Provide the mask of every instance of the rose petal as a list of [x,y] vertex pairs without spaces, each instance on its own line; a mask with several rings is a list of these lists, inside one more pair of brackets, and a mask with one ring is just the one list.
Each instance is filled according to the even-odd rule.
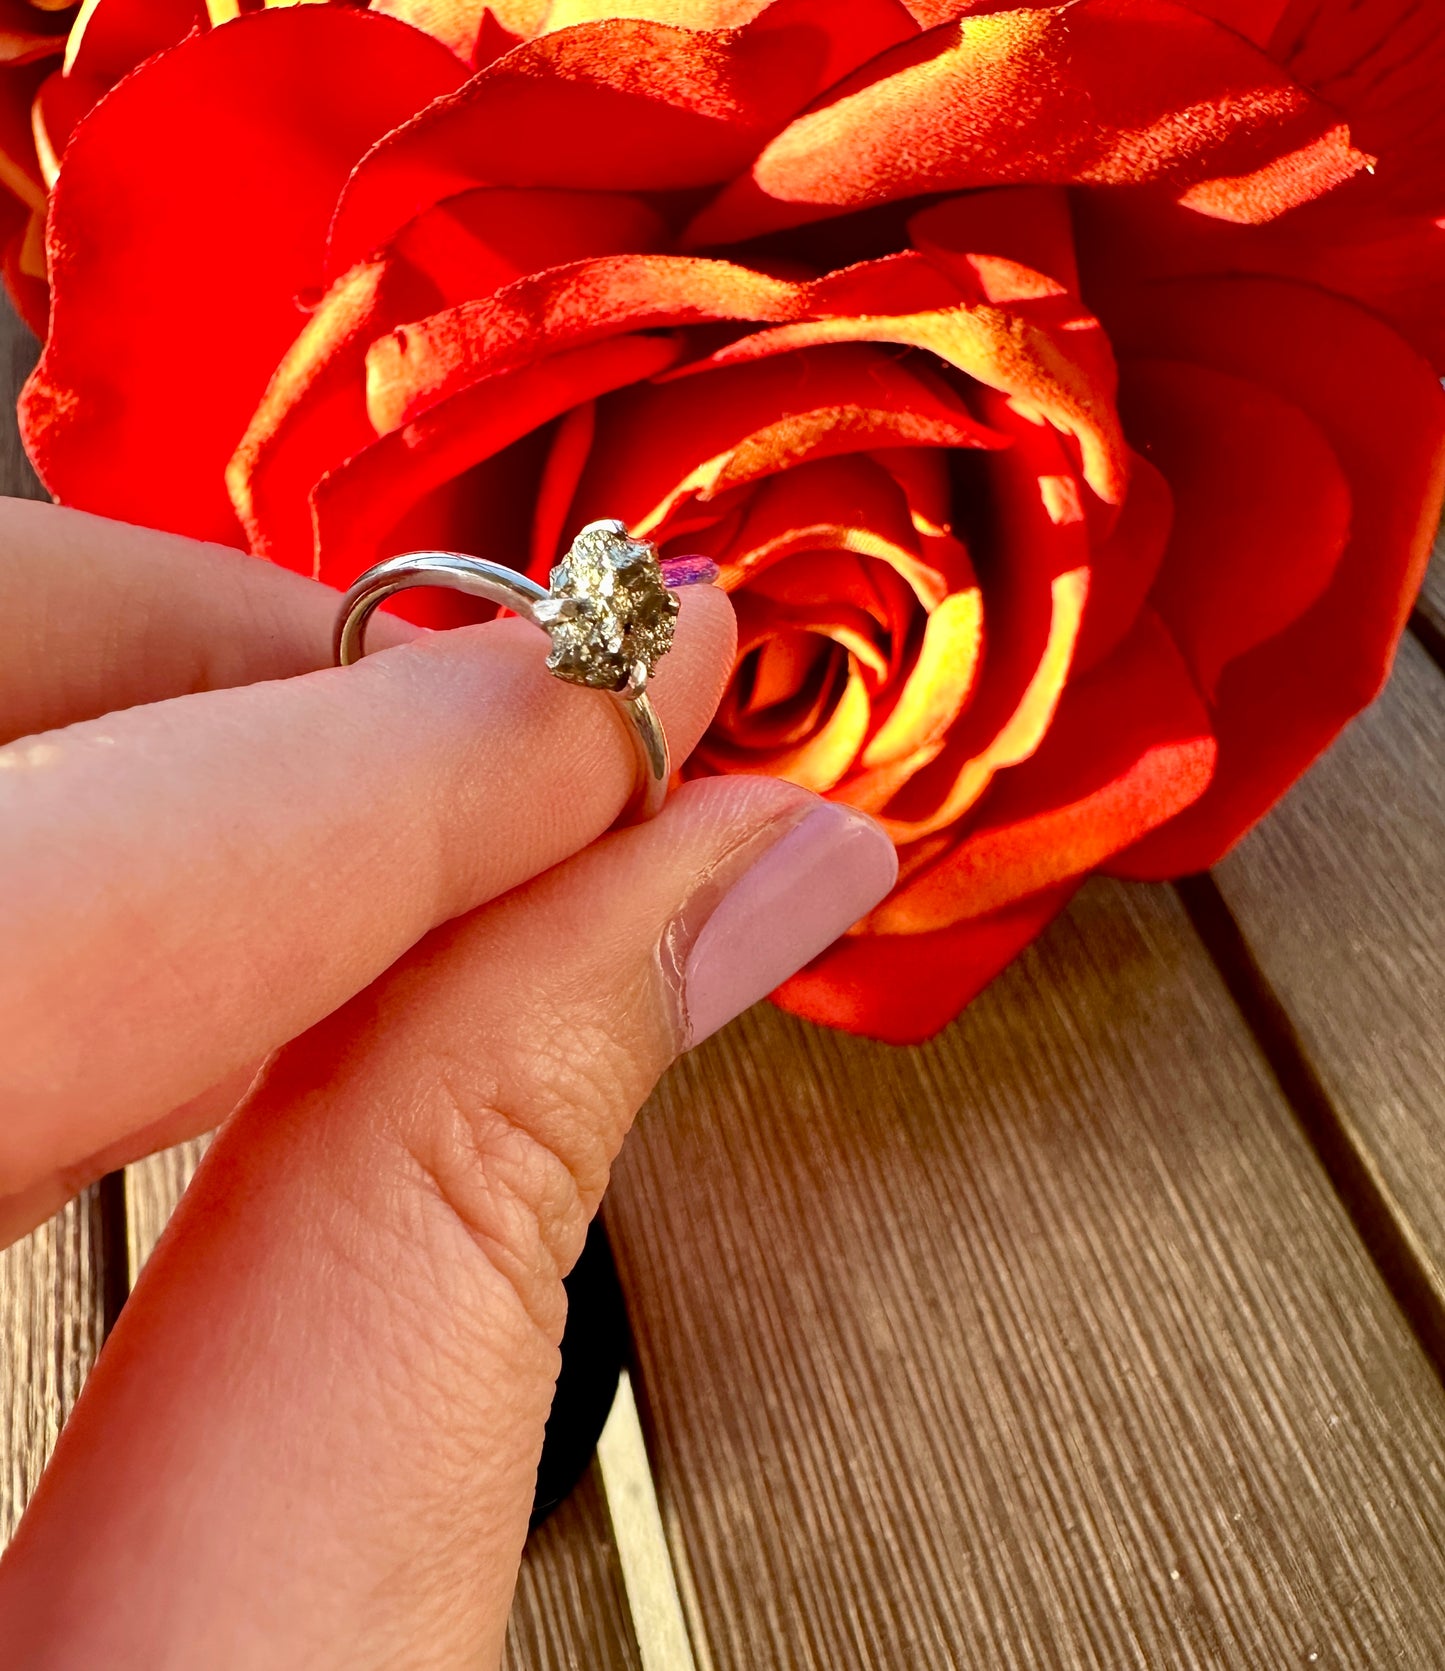
[[931,192],[1034,183],[1137,185],[1164,183],[1204,211],[1235,220],[1268,220],[1346,179],[1366,164],[1332,106],[1306,92],[1272,60],[1232,32],[1168,0],[1077,0],[1073,5],[1002,11],[964,19],[887,52],[793,123],[761,151],[751,169],[702,211],[687,235],[691,248],[730,243],[821,217]]
[[365,353],[375,334],[399,309],[392,292],[411,290],[411,273],[395,264],[381,260],[361,264],[334,285],[308,319],[276,369],[225,472],[232,505],[254,553],[304,573],[313,573],[317,562],[309,500],[310,489],[327,468],[370,444],[376,434],[367,416],[364,394]]
[[912,529],[927,568],[942,577],[942,591],[933,584],[918,593],[925,603],[935,603],[950,590],[967,590],[976,580],[966,547],[955,532],[953,521],[954,507],[949,455],[928,449],[896,448],[875,451],[872,458],[888,472],[904,494]]
[[[985,745],[978,746],[974,718],[993,671],[986,666],[983,690],[955,729],[963,736],[948,735],[940,745],[920,750],[922,758],[886,766],[847,784],[847,800],[874,813],[897,842],[916,840],[954,824],[975,805],[999,771],[1029,757],[1046,736],[1065,684],[1087,596],[1087,569],[1056,576],[1050,587],[1046,635],[1029,679],[1004,724]],[[992,617],[985,613],[986,630]]]
[[[733,597],[740,618],[739,641],[764,642],[778,635],[802,632],[834,642],[856,663],[871,696],[889,672],[888,657],[879,642],[878,614],[863,603],[851,601],[848,594],[859,595],[866,585],[862,563],[849,555],[819,552],[799,555],[778,564]],[[743,633],[743,617],[759,622],[756,632]]]
[[[796,642],[790,623],[833,636],[856,656],[872,694],[871,737],[861,758],[871,767],[909,755],[944,732],[967,699],[978,664],[982,609],[972,567],[960,542],[945,534],[932,542],[934,555],[950,547],[946,571],[921,559],[907,504],[895,480],[874,458],[853,456],[806,463],[760,483],[744,520],[718,554],[742,618],[756,623],[758,636]],[[725,741],[752,748],[773,748],[772,718],[766,735],[741,721],[757,704],[740,711],[738,724],[718,728]],[[803,683],[809,668],[794,661],[795,686],[772,688],[765,700],[776,705]],[[874,621],[887,653],[876,647],[873,636],[851,624],[866,617]],[[801,741],[791,717],[776,740]],[[764,680],[760,671],[754,679],[754,697],[762,697]],[[922,646],[916,644],[919,613],[925,614]],[[739,657],[748,652],[745,632]]]
[[105,89],[83,78],[64,74],[55,68],[36,90],[30,113],[32,138],[41,176],[49,190],[58,176],[60,162],[71,134],[80,121],[103,95]]
[[1445,374],[1445,313],[1439,301],[1445,286],[1445,221],[1427,213],[1405,213],[1390,209],[1378,177],[1358,176],[1347,185],[1269,225],[1245,228],[1215,221],[1163,200],[1159,193],[1074,192],[1074,218],[1090,296],[1102,311],[1108,290],[1153,279],[1206,274],[1258,273],[1293,278],[1354,298],[1388,319]]
[[628,390],[606,402],[598,440],[577,495],[575,518],[618,515],[639,533],[674,532],[674,514],[691,500],[711,501],[731,488],[776,474],[810,460],[862,452],[884,444],[969,448],[995,445],[999,438],[975,419],[961,400],[924,366],[907,366],[866,344],[820,348],[671,383]]
[[714,738],[705,746],[704,762],[715,770],[734,774],[761,773],[784,778],[820,793],[833,788],[847,772],[866,738],[871,708],[866,682],[860,670],[850,667],[841,693],[824,722],[798,745],[767,752],[760,759],[757,750],[730,747]]
[[46,207],[46,188],[39,169],[30,118],[31,104],[37,90],[51,72],[51,66],[42,61],[0,67],[0,185],[28,209],[44,215]]
[[528,275],[590,257],[646,252],[660,247],[667,235],[659,213],[636,197],[621,193],[478,188],[441,201],[409,222],[388,246],[389,257],[406,263],[435,288],[427,310],[487,296]]
[[375,404],[379,428],[389,428],[420,414],[431,404],[488,376],[514,370],[547,354],[624,332],[727,319],[790,318],[803,308],[800,287],[732,263],[666,255],[634,255],[579,262],[521,280],[495,295],[466,301],[399,328],[375,343],[368,358],[368,377],[378,392]]
[[1224,665],[1283,630],[1317,599],[1329,584],[1350,532],[1351,493],[1333,452],[1316,422],[1266,388],[1207,368],[1176,361],[1134,360],[1127,363],[1125,413],[1131,436],[1168,480],[1174,500],[1173,530],[1151,601],[1172,631],[1201,689],[1212,698]]
[[725,180],[745,166],[763,141],[826,87],[891,44],[916,33],[916,26],[896,0],[778,0],[744,27],[723,33],[698,32],[655,22],[613,18],[541,35],[499,58],[455,93],[425,110],[367,154],[346,187],[333,227],[330,272],[338,274],[382,245],[423,206],[477,184],[573,187],[632,191],[689,188]]
[[731,30],[750,22],[771,4],[773,0],[619,0],[551,0],[546,25],[548,31],[615,18],[643,19],[692,30]]
[[910,300],[920,300],[919,268],[936,273],[922,257],[910,251],[905,256],[867,263],[798,289],[796,311],[817,316],[738,339],[679,370],[680,375],[796,351],[799,347],[830,342],[863,341],[892,342],[930,351],[988,388],[1010,396],[1014,410],[1049,422],[1062,433],[1077,438],[1083,454],[1086,480],[1103,501],[1118,503],[1127,485],[1128,454],[1114,404],[1114,367],[1109,347],[1091,317],[1081,316],[1069,301],[1052,318],[1018,302],[1004,306],[960,300],[909,313]]
[[151,56],[182,41],[193,29],[206,29],[210,21],[203,0],[97,0],[76,10],[73,24],[66,42],[63,65],[66,75],[87,82],[101,91],[109,88]]
[[772,750],[803,741],[817,729],[838,693],[833,675],[840,665],[836,646],[809,631],[775,631],[757,612],[739,624],[748,630],[749,642],[738,658],[735,675],[725,691],[706,738],[682,768],[686,777],[712,775],[716,768],[709,765],[706,751],[717,746]]
[[1344,471],[1353,504],[1352,536],[1322,597],[1285,631],[1230,663],[1221,677],[1211,720],[1221,748],[1214,781],[1197,804],[1109,864],[1119,874],[1154,878],[1213,865],[1383,684],[1428,558],[1445,486],[1445,400],[1428,366],[1382,323],[1340,298],[1291,282],[1238,278],[1144,286],[1119,313],[1115,331],[1125,355],[1158,354],[1187,359],[1268,388],[1316,422]]
[[641,246],[660,235],[656,217],[636,200],[618,195],[480,190],[439,204],[403,230],[387,257],[362,264],[336,282],[320,302],[279,365],[227,471],[232,500],[254,551],[309,573],[313,563],[313,532],[306,495],[323,472],[376,438],[376,416],[390,417],[383,399],[369,412],[365,393],[367,354],[374,342],[402,322],[465,295],[482,296],[541,266],[612,248]]
[[50,227],[54,308],[50,342],[21,399],[22,428],[42,480],[64,502],[124,520],[238,545],[242,535],[224,488],[225,465],[300,321],[294,297],[319,277],[326,216],[355,158],[370,141],[458,78],[456,62],[439,44],[397,22],[345,7],[308,5],[255,14],[189,39],[116,87],[76,132],[54,195]]
[[1267,47],[1291,0],[1181,0],[1188,8],[1232,30],[1257,46]]
[[[738,600],[741,612],[739,642],[740,659],[755,651],[756,674],[746,698],[739,694],[735,717],[752,719],[794,701],[805,693],[820,663],[833,659],[829,645],[816,633],[798,630],[779,630],[776,621],[754,611],[750,620],[748,611],[740,607],[747,600]],[[725,740],[745,745],[749,740],[735,724]],[[785,740],[795,742],[811,728]]]
[[1102,499],[1115,501],[1124,489],[1128,457],[1112,402],[1112,364],[1089,333],[1036,325],[1015,309],[963,306],[892,318],[889,304],[917,294],[920,273],[931,287],[948,282],[919,258],[871,263],[802,287],[732,263],[660,255],[606,258],[562,268],[519,282],[494,296],[435,314],[378,340],[368,353],[369,406],[378,429],[405,421],[450,392],[491,373],[528,362],[549,349],[594,340],[615,331],[726,319],[783,319],[844,307],[869,307],[863,318],[847,314],[745,338],[687,367],[689,373],[785,353],[814,342],[866,340],[892,341],[926,348],[1013,396],[1016,407],[1037,413],[1080,440],[1089,480]]
[[[727,548],[724,583],[731,588],[785,556],[804,550],[856,553],[890,566],[926,608],[936,607],[951,591],[971,588],[976,582],[965,548],[949,531],[935,528],[924,555],[924,542],[913,522],[910,505],[893,474],[880,459],[895,459],[905,450],[893,449],[876,456],[849,455],[800,465],[762,483],[747,508],[746,518]],[[942,465],[938,454],[907,448],[908,456],[932,457]]]
[[[979,300],[1001,304],[1059,293],[1080,294],[1069,192],[1056,187],[1032,186],[999,189],[950,197],[912,215],[907,223],[910,242],[934,266],[965,287],[976,286]],[[1077,318],[1093,323],[1080,307]]]
[[[422,413],[428,405],[473,381],[487,353],[478,328],[488,315],[480,303],[515,283],[524,293],[538,283],[528,276],[613,252],[646,250],[663,236],[658,217],[638,200],[621,194],[480,189],[445,201],[419,216],[394,242],[390,258],[406,264],[428,287],[424,318],[396,318],[377,329],[366,359],[367,408],[374,428],[380,433]],[[605,327],[580,333],[581,340],[612,334]],[[544,339],[533,345],[539,354],[551,346]]]
[[1104,537],[1095,536],[1090,543],[1090,582],[1087,608],[1074,659],[1075,674],[1087,673],[1115,649],[1132,628],[1161,568],[1174,520],[1174,501],[1167,481],[1146,458],[1135,456],[1131,464],[1129,492],[1117,521]]
[[[395,18],[429,35],[450,50],[465,64],[471,64],[484,18],[500,9],[493,0],[419,0],[371,0],[370,10]],[[551,0],[523,0],[527,18],[545,16]],[[517,30],[517,38],[527,38],[532,29]]]
[[530,572],[544,576],[557,561],[572,532],[571,506],[596,437],[596,400],[579,402],[558,420],[535,501],[530,549],[531,561]]
[[1029,757],[1046,734],[1072,665],[1090,585],[1090,554],[1082,523],[1055,522],[1038,492],[1039,476],[1057,474],[1064,465],[1057,437],[1010,412],[996,395],[982,407],[993,426],[1013,436],[1014,445],[1005,451],[980,455],[991,522],[986,541],[971,542],[984,583],[984,664],[970,704],[944,738],[909,759],[849,778],[842,791],[850,801],[877,815],[901,845],[954,825],[979,800],[997,772]]
[[954,722],[972,694],[979,673],[983,644],[983,608],[979,588],[975,586],[944,598],[926,617],[922,641],[912,668],[899,693],[861,755],[860,764],[869,772],[927,754]]
[[482,10],[491,16],[502,29],[519,40],[526,40],[544,31],[553,0],[487,0]]
[[[412,423],[388,432],[321,478],[312,494],[320,557],[319,578],[343,586],[377,558],[408,548],[394,532],[421,502],[478,465],[577,404],[646,376],[668,364],[678,350],[665,338],[629,337],[593,344],[461,392]],[[476,507],[456,537],[462,544],[484,542],[493,551],[485,519]],[[530,520],[530,497],[513,490],[519,513]]]
[[1445,210],[1445,58],[1445,8],[1413,0],[1294,0],[1276,29],[1270,48],[1291,75],[1345,115],[1361,146],[1378,156],[1379,197],[1398,211],[1421,210],[1437,215]]
[[929,933],[966,917],[979,917],[1052,885],[1079,878],[1198,799],[1209,783],[1217,751],[1208,715],[1180,655],[1158,618],[1146,613],[1122,646],[1090,675],[1069,681],[1046,735],[1030,759],[1000,774],[980,811],[981,823],[947,854],[899,889],[869,917],[866,928],[879,933]]
[[0,0],[0,65],[20,65],[58,56],[63,50],[69,18],[39,9],[20,0]]
[[773,993],[773,1000],[786,1010],[813,1021],[898,1044],[922,1042],[951,1021],[1068,903],[1077,885],[1069,883],[1022,900],[998,912],[933,933],[902,936],[861,934],[847,935]]

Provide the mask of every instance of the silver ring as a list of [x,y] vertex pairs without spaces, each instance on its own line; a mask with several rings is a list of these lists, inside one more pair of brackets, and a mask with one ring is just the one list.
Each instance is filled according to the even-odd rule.
[[668,742],[645,687],[655,666],[670,647],[680,603],[673,587],[715,579],[718,571],[708,559],[684,558],[661,564],[650,542],[633,539],[619,520],[591,522],[580,531],[565,557],[551,571],[549,589],[510,568],[465,554],[439,551],[410,552],[378,563],[361,574],[345,594],[335,625],[334,654],[337,666],[352,666],[364,653],[365,626],[378,606],[395,593],[414,586],[438,585],[504,606],[546,632],[552,641],[546,668],[563,681],[605,691],[626,720],[638,760],[638,786],[620,821],[651,818],[664,804],[671,772]]

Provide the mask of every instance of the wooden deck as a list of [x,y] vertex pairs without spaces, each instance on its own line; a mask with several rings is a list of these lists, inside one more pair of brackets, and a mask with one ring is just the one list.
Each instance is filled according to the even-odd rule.
[[[628,1141],[605,1212],[635,1331],[635,1366],[589,1479],[530,1544],[508,1644],[511,1667],[657,1671],[997,1671],[1442,1667],[1445,1655],[1445,564],[1440,561],[1386,696],[1217,872],[1175,888],[1097,884],[951,1028],[925,1048],[901,1050],[844,1039],[758,1007],[671,1072]],[[119,1303],[196,1158],[181,1151],[129,1169],[0,1258],[0,1537],[14,1524]],[[11,440],[0,487],[24,490]],[[12,375],[21,375],[27,346],[12,331]]]

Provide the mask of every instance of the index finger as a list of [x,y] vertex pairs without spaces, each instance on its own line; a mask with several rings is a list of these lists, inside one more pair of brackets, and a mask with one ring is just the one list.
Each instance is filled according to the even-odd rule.
[[[337,594],[329,587],[237,551],[44,503],[0,497],[0,742],[182,694],[292,676],[329,665]],[[369,638],[374,649],[408,640],[420,631],[395,617],[379,616]]]

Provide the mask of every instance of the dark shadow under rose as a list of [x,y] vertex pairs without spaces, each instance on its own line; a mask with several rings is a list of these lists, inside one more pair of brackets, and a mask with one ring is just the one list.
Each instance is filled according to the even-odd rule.
[[326,4],[263,13],[191,36],[115,87],[69,137],[52,203],[50,339],[22,406],[26,441],[47,484],[66,503],[241,546],[342,587],[369,561],[426,543],[475,550],[542,576],[578,524],[615,515],[671,553],[712,555],[738,608],[739,662],[713,727],[686,772],[773,771],[870,810],[900,846],[895,895],[778,996],[801,1014],[900,1041],[939,1027],[1058,911],[1088,873],[1165,877],[1212,864],[1380,687],[1424,564],[1441,489],[1445,412],[1427,356],[1439,352],[1445,123],[1424,95],[1445,67],[1445,27],[1408,6],[1099,0],[1012,10],[875,0],[434,6],[398,1],[387,16]]

